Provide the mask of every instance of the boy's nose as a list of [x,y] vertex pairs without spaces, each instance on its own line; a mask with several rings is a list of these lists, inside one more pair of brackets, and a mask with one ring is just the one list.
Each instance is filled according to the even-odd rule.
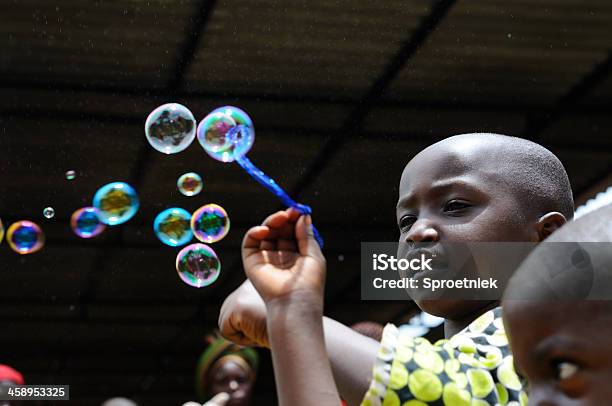
[[410,229],[406,237],[406,242],[411,242],[415,243],[424,242],[435,242],[439,241],[439,234],[438,232],[431,222],[426,219],[420,219],[415,222]]

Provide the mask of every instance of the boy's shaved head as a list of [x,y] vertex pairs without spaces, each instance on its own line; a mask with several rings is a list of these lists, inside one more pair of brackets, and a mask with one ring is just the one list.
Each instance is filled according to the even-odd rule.
[[571,405],[597,406],[611,403],[612,394],[612,348],[610,344],[612,331],[612,205],[608,205],[568,223],[537,247],[523,263],[511,279],[504,296],[503,307],[504,319],[516,365],[530,382],[530,404],[540,404]]
[[[437,246],[444,243],[497,242],[540,242],[573,215],[573,199],[568,177],[563,166],[557,157],[545,148],[528,140],[496,134],[475,133],[454,136],[433,144],[416,155],[406,166],[401,177],[396,215],[400,234],[399,240],[409,247],[419,243],[428,243]],[[472,303],[462,300],[447,300],[426,296],[417,298],[417,304],[424,310],[435,315],[458,321],[463,317],[467,318],[480,307],[494,305],[494,302]],[[499,265],[495,258],[475,258],[462,268],[462,272],[473,275],[480,265],[494,274]],[[495,275],[503,286],[508,275]],[[449,263],[457,263],[458,259],[448,256]]]
[[568,176],[561,162],[551,151],[536,143],[522,138],[490,133],[472,133],[458,135],[445,139],[429,148],[451,145],[459,149],[470,150],[478,163],[482,165],[481,169],[494,170],[499,176],[499,181],[505,183],[512,188],[525,204],[525,208],[535,210],[541,215],[550,212],[561,212],[568,220],[573,217],[574,205],[571,187]]
[[573,301],[587,298],[598,299],[612,298],[612,237],[612,205],[608,205],[568,223],[538,246],[524,261],[511,279],[504,296],[508,300],[508,306],[513,308],[515,299],[527,299],[545,302]]

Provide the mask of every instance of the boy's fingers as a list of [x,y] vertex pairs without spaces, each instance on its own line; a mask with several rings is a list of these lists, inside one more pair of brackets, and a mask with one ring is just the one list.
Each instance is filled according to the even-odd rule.
[[312,223],[310,215],[304,215],[299,218],[296,227],[296,237],[300,254],[319,258],[323,257],[320,247],[314,236],[312,229]]
[[287,214],[290,221],[294,222],[298,222],[297,221],[301,215],[301,213],[294,208],[288,208],[286,211]]
[[268,216],[261,224],[266,226],[273,227],[278,227],[284,223],[287,219],[289,214],[285,211],[278,211]]
[[245,248],[253,248],[258,247],[261,241],[268,237],[270,233],[270,228],[263,226],[256,226],[251,228],[246,232],[244,237],[242,246]]
[[294,238],[294,228],[295,220],[290,219],[290,214],[288,210],[277,212],[267,217],[261,225],[266,226],[271,229],[276,231],[276,235],[274,233],[267,237],[267,239],[275,239],[279,237],[290,238]]

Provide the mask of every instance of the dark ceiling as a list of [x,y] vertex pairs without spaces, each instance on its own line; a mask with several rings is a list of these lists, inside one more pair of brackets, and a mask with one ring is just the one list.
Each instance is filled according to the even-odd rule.
[[[359,302],[359,242],[396,239],[394,212],[398,179],[404,164],[424,146],[457,132],[498,131],[535,140],[556,152],[567,167],[577,198],[612,172],[612,4],[604,0],[463,0],[308,1],[250,0],[71,0],[61,1],[7,0],[0,3],[0,213],[5,226],[22,218],[39,222],[48,237],[45,248],[37,254],[19,257],[4,242],[0,247],[0,362],[16,366],[31,384],[71,384],[72,404],[97,405],[112,395],[132,396],[143,405],[178,405],[193,398],[193,370],[206,333],[215,325],[222,299],[243,280],[238,247],[244,231],[281,205],[236,165],[212,161],[196,143],[181,154],[167,156],[156,152],[145,140],[143,126],[148,113],[162,103],[176,101],[188,106],[199,120],[216,107],[232,103],[249,112],[258,136],[248,157],[298,199],[314,208],[314,221],[325,239],[328,262],[327,313],[347,323],[363,320],[405,322],[415,308],[408,302]],[[180,206],[192,211],[209,201],[225,206],[233,223],[229,236],[215,245],[224,269],[216,284],[199,290],[180,283],[173,267],[177,250],[162,245],[152,233],[153,218],[165,207]],[[70,231],[68,218],[75,209],[89,204],[98,187],[120,179],[136,187],[143,203],[135,218],[93,240],[80,240]],[[205,191],[187,199],[176,191],[176,178],[189,170],[203,175]],[[255,404],[273,404],[274,390],[268,355],[262,351],[265,358]],[[41,215],[44,207],[54,206],[57,215],[49,221]],[[76,170],[76,180],[66,181],[65,171]]]

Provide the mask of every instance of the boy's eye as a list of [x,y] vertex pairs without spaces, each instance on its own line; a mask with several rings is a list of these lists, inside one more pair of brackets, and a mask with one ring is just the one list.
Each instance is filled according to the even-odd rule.
[[405,232],[409,230],[416,221],[416,216],[412,215],[406,215],[401,218],[399,222],[399,227],[401,232]]
[[458,200],[452,200],[447,202],[444,206],[443,211],[446,212],[459,212],[464,209],[470,207],[470,204],[466,202]]
[[555,373],[557,380],[565,380],[575,376],[579,369],[578,365],[572,362],[566,361],[555,361]]

